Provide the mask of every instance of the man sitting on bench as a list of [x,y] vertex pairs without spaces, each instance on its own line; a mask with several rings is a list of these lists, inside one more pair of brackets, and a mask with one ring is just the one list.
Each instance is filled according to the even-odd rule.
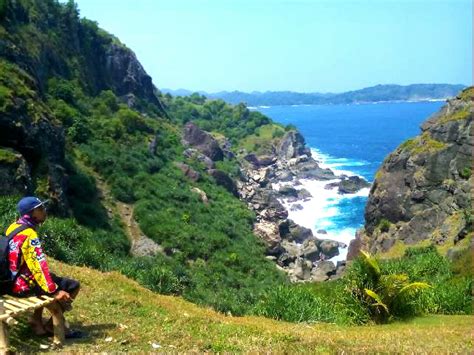
[[[7,229],[7,235],[16,230],[21,230],[10,241],[8,258],[10,271],[13,277],[13,282],[11,291],[12,295],[19,297],[49,295],[55,298],[59,303],[64,312],[72,308],[71,303],[78,293],[80,288],[79,282],[75,280],[57,276],[49,271],[48,264],[37,233],[38,226],[46,220],[47,216],[45,205],[48,201],[42,201],[36,197],[25,197],[18,202],[18,210],[21,217]],[[37,335],[52,334],[52,320],[43,325],[42,316],[43,308],[36,309],[29,322]],[[77,331],[74,332],[66,329],[66,338],[80,337],[81,333]]]

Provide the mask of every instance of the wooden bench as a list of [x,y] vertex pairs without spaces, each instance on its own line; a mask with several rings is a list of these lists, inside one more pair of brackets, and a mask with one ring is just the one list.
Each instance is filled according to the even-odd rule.
[[44,307],[51,313],[53,322],[53,328],[54,334],[53,339],[53,343],[58,346],[62,346],[65,338],[64,329],[64,319],[62,309],[56,300],[49,296],[43,296],[23,298],[19,298],[7,295],[0,296],[0,354],[4,354],[8,353],[9,342],[8,335],[8,327],[18,323],[15,317],[16,317],[29,311]]

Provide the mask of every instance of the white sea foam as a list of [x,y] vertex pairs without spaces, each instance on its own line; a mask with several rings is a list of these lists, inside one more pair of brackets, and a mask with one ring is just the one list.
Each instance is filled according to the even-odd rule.
[[362,178],[362,176],[350,170],[340,169],[341,167],[350,166],[350,167],[357,166],[364,166],[369,164],[369,162],[361,160],[357,160],[345,158],[337,158],[323,153],[316,149],[311,148],[312,156],[318,163],[322,168],[328,168],[332,170],[336,176],[346,175],[351,176],[356,175]]
[[[368,196],[370,188],[365,188],[353,194],[338,194],[338,188],[328,189],[324,189],[327,184],[341,181],[338,177],[337,179],[326,181],[307,180],[305,179],[300,180],[301,184],[294,187],[299,190],[303,188],[309,191],[313,197],[305,201],[298,201],[294,203],[289,203],[284,200],[281,201],[287,209],[289,213],[289,218],[295,221],[296,223],[312,230],[314,235],[319,238],[332,239],[343,243],[349,245],[350,241],[355,238],[356,228],[342,228],[336,225],[332,219],[341,213],[338,207],[338,203],[343,199],[348,199]],[[347,175],[355,175],[355,173],[350,171],[338,169],[338,167],[346,165],[355,166],[356,161],[344,158],[332,158],[318,151],[313,149],[313,156],[318,162],[321,167],[333,170],[336,176]],[[330,259],[335,262],[346,259],[347,253],[347,248],[340,248],[340,255]],[[304,207],[301,210],[291,211],[291,206],[296,203]],[[272,184],[275,190],[284,185],[289,183]],[[317,231],[321,229],[327,230],[327,234],[318,234]],[[336,163],[327,163],[330,159],[339,161]],[[360,162],[361,166],[367,164],[366,162]]]

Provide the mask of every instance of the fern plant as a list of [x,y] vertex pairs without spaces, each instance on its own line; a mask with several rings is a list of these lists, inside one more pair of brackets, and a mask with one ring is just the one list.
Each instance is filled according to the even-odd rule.
[[386,322],[397,316],[409,315],[413,313],[414,301],[418,293],[426,289],[431,287],[428,283],[422,282],[410,282],[407,274],[390,274],[386,275],[382,274],[378,261],[368,253],[361,251],[361,261],[365,266],[367,273],[368,279],[366,283],[368,287],[364,287],[364,294],[369,305],[370,309],[370,313],[376,322]]

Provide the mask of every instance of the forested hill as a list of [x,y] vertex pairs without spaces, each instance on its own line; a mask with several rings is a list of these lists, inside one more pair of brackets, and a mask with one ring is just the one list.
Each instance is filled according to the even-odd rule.
[[[218,98],[230,103],[235,104],[243,102],[251,106],[270,105],[268,106],[281,105],[322,104],[337,104],[368,103],[390,101],[414,101],[441,100],[455,96],[461,90],[466,86],[462,85],[439,84],[414,84],[405,86],[399,85],[378,85],[357,90],[340,93],[306,93],[287,91],[246,92],[236,91],[225,91],[214,93],[199,92],[211,98]],[[165,92],[180,96],[187,96],[193,93],[191,91],[182,89],[178,90],[162,89]]]
[[[73,1],[63,3],[53,0],[1,0],[0,5],[0,195],[0,222],[3,227],[15,218],[15,203],[21,195],[32,194],[51,199],[51,217],[44,227],[48,237],[45,246],[49,255],[68,263],[83,264],[104,270],[118,270],[153,290],[165,293],[179,294],[195,302],[214,306],[218,310],[242,313],[254,305],[265,290],[285,282],[285,277],[265,255],[265,245],[251,232],[256,215],[212,176],[198,156],[184,155],[185,147],[182,142],[183,126],[190,120],[222,137],[237,148],[241,139],[253,134],[264,125],[273,127],[268,118],[241,105],[233,106],[199,97],[178,100],[170,96],[162,97],[132,51],[116,38],[98,27],[95,22],[81,18]],[[237,160],[230,154],[211,164],[219,177],[227,182],[239,172]],[[139,251],[130,256],[131,246]]]

